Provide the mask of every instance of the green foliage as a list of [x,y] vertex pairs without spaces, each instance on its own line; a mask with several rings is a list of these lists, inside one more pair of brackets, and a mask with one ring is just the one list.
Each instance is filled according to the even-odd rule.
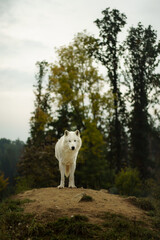
[[124,167],[124,159],[126,159],[125,165],[128,157],[127,152],[127,135],[125,131],[126,119],[127,114],[126,113],[126,109],[124,100],[120,91],[119,78],[120,80],[119,67],[120,63],[119,56],[119,50],[118,35],[126,23],[126,18],[125,14],[121,13],[116,9],[110,10],[110,8],[106,8],[103,12],[102,10],[103,18],[101,19],[97,19],[95,22],[99,29],[99,33],[98,46],[94,49],[93,54],[107,69],[107,76],[110,84],[114,99],[113,104],[114,102],[114,110],[113,115],[109,122],[109,131],[107,140],[109,143],[110,148],[108,152],[108,159],[112,168],[116,169],[116,172],[120,171],[121,168]]
[[27,235],[26,236],[26,231],[29,225],[32,221],[33,216],[25,214],[23,216],[23,208],[20,206],[27,201],[23,201],[21,202],[19,201],[8,200],[3,202],[0,205],[0,239],[4,240],[15,239],[26,239]]
[[45,145],[40,147],[39,148],[34,146],[26,147],[21,159],[18,164],[18,169],[21,176],[17,182],[17,191],[20,191],[22,188],[22,192],[26,188],[34,188],[56,186],[58,185],[59,178],[58,180],[59,173],[58,166],[58,162],[55,158],[55,156],[54,145]]
[[124,216],[110,213],[106,213],[104,217],[105,221],[104,225],[105,229],[105,238],[102,239],[118,240],[116,239],[123,240],[129,240],[127,239],[134,240],[144,240],[151,239],[156,240],[160,239],[159,234],[159,232],[153,231],[147,226],[144,226],[146,225],[142,223],[134,220],[130,220]]
[[54,229],[55,233],[59,234],[60,232],[60,237],[65,236],[70,236],[70,239],[85,239],[96,238],[97,234],[101,229],[101,228],[95,225],[88,223],[88,219],[85,217],[78,216],[74,216],[74,217],[69,219],[65,218],[62,218],[60,219],[52,225]]
[[82,147],[82,153],[83,151],[85,155],[86,154],[88,153],[88,149],[90,149],[89,154],[93,155],[99,159],[102,159],[103,157],[103,149],[105,142],[104,144],[103,136],[99,130],[97,129],[96,124],[95,122],[88,121],[87,120],[85,124],[86,128],[83,132],[82,139],[82,140],[84,143],[84,145]]
[[127,93],[131,101],[131,105],[132,109],[130,116],[130,122],[131,144],[131,151],[132,167],[138,168],[142,177],[145,178],[150,176],[150,173],[148,169],[152,167],[152,163],[149,154],[149,132],[150,128],[149,123],[149,116],[148,107],[153,101],[155,106],[157,101],[152,100],[155,96],[158,97],[157,92],[157,85],[159,81],[159,75],[156,74],[156,69],[159,62],[158,58],[160,54],[160,46],[157,42],[157,35],[150,25],[146,29],[140,22],[137,27],[131,27],[130,29],[124,45],[125,47],[126,55],[124,55],[125,63],[125,84],[128,88]]
[[6,188],[8,184],[8,179],[4,179],[4,174],[1,174],[0,177],[0,201],[3,195],[3,192]]
[[115,184],[120,194],[124,195],[133,196],[137,196],[141,194],[142,188],[142,184],[140,178],[139,172],[135,169],[128,168],[126,169],[122,169],[120,173],[116,176],[115,180]]
[[129,197],[127,200],[131,203],[139,208],[144,209],[142,210],[150,211],[155,210],[155,208],[151,200],[147,199],[148,198],[143,198]]
[[17,194],[31,189],[34,184],[33,183],[33,177],[31,176],[24,177],[26,176],[20,177],[20,176],[16,178],[16,186],[15,193]]
[[94,188],[102,188],[106,187],[107,179],[108,181],[108,176],[106,175],[107,163],[106,159],[105,158],[105,143],[103,137],[101,133],[97,128],[95,122],[88,121],[87,120],[85,124],[86,128],[83,132],[82,139],[83,144],[79,155],[77,168],[76,175],[77,182],[79,186]]
[[[155,179],[148,179],[146,182],[148,192],[147,193],[151,195],[154,199],[160,202],[160,182],[158,181],[153,180]],[[160,207],[160,204],[159,205]]]
[[0,139],[0,172],[2,172],[3,173],[5,178],[8,178],[10,186],[11,184],[12,186],[14,182],[14,178],[17,174],[17,163],[23,150],[24,144],[23,142],[19,140],[13,141],[3,138],[4,139]]
[[[116,73],[118,65],[118,43],[117,38],[118,40],[118,34],[119,34],[126,23],[126,17],[124,13],[120,13],[118,9],[116,9],[110,10],[110,8],[106,8],[106,9],[102,11],[103,17],[102,19],[97,19],[95,22],[97,26],[99,29],[99,37],[100,35],[99,43],[99,47],[97,50],[97,56],[96,56],[105,66],[108,70],[110,74],[109,75],[110,79],[112,82],[112,86],[114,86],[114,81],[118,79],[114,79],[114,74]],[[107,53],[111,53],[109,55],[105,54]]]
[[5,189],[8,184],[8,179],[4,179],[4,174],[1,174],[0,177],[0,192],[1,192]]
[[73,42],[66,47],[62,47],[57,51],[59,63],[51,65],[51,71],[50,80],[51,90],[54,96],[54,101],[59,109],[67,109],[67,113],[68,121],[73,128],[84,129],[84,120],[90,118],[96,122],[100,127],[103,123],[104,119],[103,112],[107,116],[109,105],[109,94],[103,94],[104,80],[102,76],[98,72],[98,68],[96,67],[92,57],[88,54],[87,45],[89,45],[91,37],[85,33],[80,33],[74,38]]

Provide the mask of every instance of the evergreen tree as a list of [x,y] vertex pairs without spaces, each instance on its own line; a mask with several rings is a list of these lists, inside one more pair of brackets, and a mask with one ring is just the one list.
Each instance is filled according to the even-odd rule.
[[59,176],[58,169],[58,163],[56,159],[55,160],[55,155],[54,144],[50,144],[37,147],[39,146],[35,145],[26,145],[24,151],[18,164],[18,171],[20,176],[17,180],[17,185],[22,187],[23,191],[28,189],[23,189],[23,182],[27,182],[27,188],[51,187],[56,186],[57,186],[59,181],[58,176]]
[[145,28],[140,22],[137,27],[130,28],[129,33],[127,37],[126,43],[126,52],[125,63],[127,75],[125,78],[125,82],[131,91],[128,90],[128,94],[131,94],[131,102],[132,108],[130,125],[131,141],[131,154],[132,166],[138,168],[140,172],[142,177],[145,178],[149,176],[149,169],[152,164],[149,158],[149,133],[150,129],[148,107],[149,109],[150,98],[150,94],[158,80],[155,71],[158,63],[157,58],[160,53],[160,44],[157,44],[157,37],[156,33],[151,26]]
[[99,38],[95,45],[95,49],[93,49],[93,53],[97,59],[99,59],[102,64],[106,67],[108,77],[111,87],[114,98],[114,113],[112,119],[110,119],[109,134],[108,133],[109,148],[108,157],[110,160],[110,165],[118,171],[123,167],[126,162],[127,158],[127,134],[125,133],[126,117],[126,109],[125,104],[123,100],[122,95],[120,92],[120,87],[119,80],[120,82],[119,69],[119,50],[118,35],[126,23],[126,16],[115,9],[111,10],[108,8],[102,11],[103,17],[102,19],[97,19],[95,22],[99,30]]
[[2,200],[4,196],[3,195],[4,191],[6,188],[8,184],[8,179],[4,179],[4,174],[0,174],[0,200]]
[[17,174],[17,164],[19,160],[24,147],[24,143],[23,142],[19,140],[13,141],[3,138],[4,139],[0,139],[0,173],[3,173],[5,178],[8,178],[8,181],[11,186],[13,186],[15,181],[14,177],[15,178]]

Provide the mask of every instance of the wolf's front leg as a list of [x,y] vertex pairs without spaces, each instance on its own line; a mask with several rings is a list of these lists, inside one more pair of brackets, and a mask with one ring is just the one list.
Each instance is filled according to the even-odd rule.
[[65,180],[64,173],[65,175],[65,166],[63,164],[59,163],[59,168],[61,176],[60,186],[59,184],[58,188],[61,189],[59,188],[64,188]]
[[70,165],[70,170],[69,183],[68,187],[71,188],[76,188],[74,181],[74,174],[76,166],[75,162],[74,164]]

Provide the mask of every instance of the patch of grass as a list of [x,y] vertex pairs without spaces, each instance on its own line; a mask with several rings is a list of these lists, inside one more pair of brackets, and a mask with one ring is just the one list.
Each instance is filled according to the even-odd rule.
[[81,239],[79,240],[86,239],[97,239],[100,234],[101,236],[101,228],[88,222],[88,218],[84,216],[78,215],[73,216],[75,217],[67,218],[61,218],[54,222],[40,222],[36,219],[34,215],[30,214],[24,214],[23,209],[23,204],[29,200],[21,201],[8,200],[0,204],[0,240],[19,240],[23,239],[23,240],[27,239],[42,240],[42,239],[47,240],[65,240],[72,240],[70,239],[76,240]]
[[138,198],[134,197],[130,197],[126,200],[128,201],[132,204],[141,209],[147,211],[151,211],[155,210],[155,208],[153,204],[149,199],[145,198]]
[[92,202],[93,200],[93,198],[91,196],[84,194],[83,195],[79,202]]
[[53,223],[49,223],[47,224],[47,228],[51,228],[54,229],[54,233],[57,235],[60,235],[60,239],[65,236],[66,236],[70,237],[67,239],[96,239],[102,230],[100,227],[92,224],[88,223],[88,219],[84,216],[80,216],[78,215],[71,218],[61,218],[57,221]]
[[118,240],[116,239],[123,240],[129,240],[127,239],[134,240],[149,240],[147,239],[155,240],[159,240],[160,238],[160,232],[158,232],[155,230],[151,229],[143,223],[138,221],[133,220],[129,220],[129,219],[123,216],[115,214],[107,213],[106,213],[104,217],[104,221],[105,221],[104,225],[105,229],[105,235],[104,233],[105,238],[103,239]]
[[103,219],[103,223],[100,227],[94,224],[91,224],[86,216],[76,215],[70,218],[61,218],[56,221],[47,222],[49,221],[42,222],[36,219],[34,215],[28,214],[24,214],[23,209],[23,204],[29,201],[17,201],[9,200],[0,204],[0,240],[26,240],[30,239],[37,240],[86,240],[94,239],[99,240],[146,240],[160,240],[160,232],[153,230],[158,228],[160,223],[156,218],[153,224],[153,229],[149,229],[148,226],[143,223],[132,220],[120,215],[108,213],[105,213]]
[[[27,214],[23,214],[23,209],[22,205],[27,202],[29,202],[29,200],[22,201],[16,200],[5,200],[7,201],[3,201],[0,205],[0,238],[1,240],[5,240],[16,239],[14,240],[21,239],[25,239],[25,237],[28,237],[28,229],[27,229],[32,220],[33,215]],[[22,234],[22,232],[24,234],[24,238]]]
[[156,229],[159,233],[160,236],[160,212],[159,201],[155,200],[157,199],[138,198],[134,197],[130,197],[126,200],[128,201],[137,207],[146,211],[148,212],[146,214],[150,217],[152,224],[153,229]]
[[2,214],[4,212],[23,212],[23,208],[22,206],[23,204],[31,202],[31,200],[26,199],[22,201],[18,200],[17,200],[7,199],[9,200],[2,201],[0,204],[0,214]]
[[88,222],[89,221],[88,217],[80,215],[75,215],[74,218],[75,221],[79,221]]

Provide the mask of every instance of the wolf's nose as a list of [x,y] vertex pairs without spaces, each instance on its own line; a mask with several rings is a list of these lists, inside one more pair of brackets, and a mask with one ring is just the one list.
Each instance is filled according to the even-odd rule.
[[72,146],[71,149],[74,150],[75,148],[76,147]]

